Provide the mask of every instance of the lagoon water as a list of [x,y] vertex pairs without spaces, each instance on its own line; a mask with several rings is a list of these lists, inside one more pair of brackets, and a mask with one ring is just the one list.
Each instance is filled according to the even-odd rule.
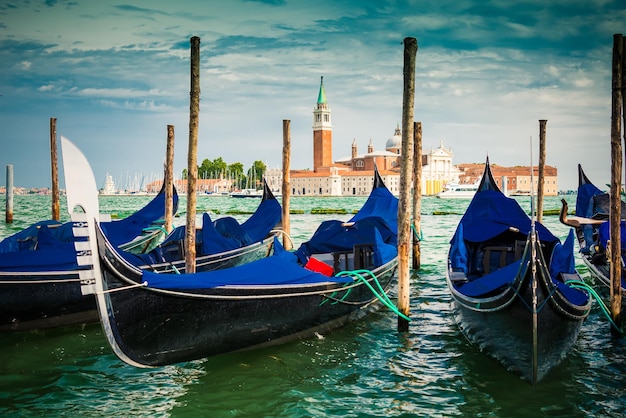
[[[453,321],[445,278],[447,244],[469,200],[422,199],[421,269],[411,275],[411,330],[404,334],[396,332],[397,318],[387,310],[377,312],[366,319],[317,338],[254,351],[235,353],[161,368],[139,369],[124,364],[112,353],[98,324],[34,332],[0,334],[0,416],[30,416],[271,417],[283,416],[296,417],[340,416],[345,417],[432,417],[445,416],[522,417],[539,416],[560,417],[623,416],[626,405],[626,342],[611,336],[607,320],[595,303],[575,346],[564,362],[534,387],[510,373],[467,342]],[[304,214],[291,216],[292,237],[297,244],[303,241],[323,219],[347,219],[350,215],[310,215],[314,207],[357,209],[365,198],[294,198],[290,208],[304,210]],[[0,239],[50,215],[50,196],[14,196],[14,224],[0,223]],[[224,214],[230,210],[253,210],[259,200],[199,196],[197,210]],[[144,205],[150,197],[100,197],[101,211],[124,217]],[[563,239],[569,230],[558,222],[558,216],[546,216],[543,223]],[[559,209],[560,197],[547,197],[543,208]],[[578,270],[588,278],[584,265],[577,259]],[[528,199],[519,198],[524,208],[529,208]],[[574,206],[575,196],[568,196],[570,207]],[[4,195],[0,199],[2,212],[5,206]],[[175,222],[184,225],[184,215]],[[179,208],[184,211],[184,197]]]

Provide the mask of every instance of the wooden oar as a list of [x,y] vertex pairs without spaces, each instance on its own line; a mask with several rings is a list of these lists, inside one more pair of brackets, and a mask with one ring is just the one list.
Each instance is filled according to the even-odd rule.
[[559,218],[560,222],[566,225],[577,228],[583,225],[599,225],[607,221],[583,217],[578,216],[574,216],[568,217],[568,205],[565,199],[561,199],[562,205]]

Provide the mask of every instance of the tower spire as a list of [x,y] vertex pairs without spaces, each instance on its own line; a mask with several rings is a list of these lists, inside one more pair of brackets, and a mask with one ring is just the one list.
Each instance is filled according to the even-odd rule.
[[321,79],[317,102],[314,111],[313,135],[314,139],[313,154],[314,159],[313,166],[314,171],[318,171],[318,167],[329,167],[332,163],[332,134],[331,111],[328,105],[324,88],[322,75]]
[[319,92],[317,102],[318,106],[320,104],[326,104],[327,102],[323,82],[323,76],[321,76],[321,79]]

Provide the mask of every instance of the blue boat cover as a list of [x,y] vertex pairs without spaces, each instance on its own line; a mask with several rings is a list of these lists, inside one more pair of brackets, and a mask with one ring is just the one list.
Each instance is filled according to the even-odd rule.
[[[311,255],[342,251],[352,251],[355,244],[374,243],[379,236],[382,243],[393,248],[387,255],[381,257],[388,261],[397,255],[398,200],[385,186],[377,170],[375,170],[375,177],[374,186],[368,198],[359,211],[347,222],[333,220],[322,222],[310,240],[304,243],[296,252],[301,262],[305,264]],[[380,245],[379,251],[383,251],[384,246]]]
[[[590,218],[597,214],[598,212],[594,206],[594,196],[605,194],[604,192],[599,189],[592,183],[586,183],[579,186],[578,188],[576,204],[576,210],[575,212],[577,216],[588,217]],[[599,210],[601,213],[608,214],[608,208]]]
[[255,242],[263,240],[281,221],[282,217],[282,208],[279,202],[274,198],[265,182],[265,195],[270,194],[273,198],[264,198],[255,212],[245,221],[241,225],[248,236],[251,242]]
[[208,213],[203,213],[203,225],[201,231],[201,255],[217,254],[218,253],[244,247],[251,244],[253,241],[242,226],[232,217],[223,217],[218,219],[213,223]]
[[[598,239],[602,247],[603,248],[607,248],[608,241],[610,240],[610,222],[608,221],[599,225],[598,230]],[[623,254],[626,249],[626,225],[624,221],[621,221],[620,226],[620,236],[621,248]]]
[[[165,193],[162,188],[161,192],[144,207],[133,214],[123,219],[115,221],[101,223],[102,229],[110,242],[116,247],[128,242],[141,235],[144,229],[151,225],[155,221],[164,217],[165,199]],[[176,213],[178,205],[178,194],[174,188],[173,201],[173,213]]]
[[[311,255],[344,251],[351,252],[356,244],[370,244],[373,249],[373,260],[376,267],[386,264],[397,256],[397,215],[398,199],[388,191],[376,171],[375,187],[359,212],[346,223],[334,220],[323,222],[314,233],[310,240],[302,244],[295,253],[285,251],[278,239],[274,237],[274,255],[251,263],[231,268],[191,274],[160,274],[147,271],[143,271],[143,279],[148,282],[148,286],[165,289],[196,289],[209,288],[226,285],[272,285],[305,284],[327,282],[349,283],[353,280],[347,276],[337,277],[330,277],[304,268]],[[220,234],[217,227],[214,234]],[[217,237],[221,243],[222,238]]]
[[[12,272],[27,271],[35,272],[76,270],[78,267],[76,263],[76,251],[74,247],[73,222],[62,223],[51,220],[45,220],[36,223],[6,238],[0,242],[0,271],[8,271]],[[165,194],[163,188],[160,193],[142,209],[122,220],[101,223],[112,243],[119,245],[130,241],[141,234],[143,229],[164,216]],[[174,189],[174,201],[173,210],[176,211],[178,204],[178,196]]]
[[[532,225],[532,220],[524,211],[516,200],[505,196],[497,187],[493,178],[487,161],[484,175],[478,190],[470,203],[457,228],[450,242],[449,260],[452,271],[462,271],[468,274],[467,243],[482,243],[498,236],[511,228],[527,236],[531,233]],[[563,244],[544,226],[540,222],[535,222],[535,228],[539,240],[554,245],[549,262],[550,275],[553,283],[557,286],[563,284],[557,279],[560,273],[566,274],[575,273],[574,249],[574,237],[572,229]],[[520,259],[492,273],[483,276],[460,286],[459,289],[465,296],[476,297],[484,295],[513,281],[520,264]],[[586,293],[564,286],[568,289],[562,289],[562,294],[573,302],[588,298]]]
[[469,297],[478,297],[486,295],[506,285],[513,283],[521,264],[522,259],[520,259],[500,269],[465,284],[460,288],[460,292]]
[[572,274],[576,272],[575,268],[574,247],[574,234],[573,229],[570,229],[567,238],[562,244],[559,242],[555,245],[550,262],[550,275],[555,280],[560,273]]
[[243,247],[264,240],[282,219],[282,208],[276,199],[272,198],[262,200],[257,209],[249,218],[240,225],[233,217],[222,217],[213,222],[207,212],[203,216],[203,222],[201,234],[201,255],[208,255],[215,254]]
[[[575,215],[583,217],[597,219],[608,219],[610,211],[610,194],[606,193],[595,186],[587,177],[579,164],[579,183]],[[581,225],[586,246],[580,249],[584,253],[589,253],[590,247],[595,240],[594,233],[599,229],[599,239],[603,247],[606,248],[606,242],[609,236],[608,225],[603,225],[599,228],[590,224]],[[621,215],[622,219],[626,218],[626,202],[621,201]],[[624,248],[624,234],[622,233],[622,248]],[[624,227],[622,222],[622,231]]]
[[[527,236],[531,229],[531,220],[515,199],[507,197],[498,190],[479,190],[475,195],[462,218],[450,243],[454,245],[458,242],[459,229],[462,228],[462,234],[465,240],[476,243],[486,241],[504,232],[510,228],[516,228],[521,233]],[[552,242],[559,239],[540,223],[535,222],[540,241]]]
[[[47,227],[52,226],[55,230],[62,226],[60,222],[52,220],[45,220],[36,223],[4,239],[0,243],[0,253],[7,253],[26,250],[34,250],[37,245],[39,232],[43,225]],[[70,235],[73,240],[73,235],[71,235],[71,228],[70,230]]]
[[[282,209],[279,202],[274,197],[266,183],[264,183],[264,193],[263,198],[256,210],[247,220],[240,224],[232,217],[222,217],[213,221],[208,213],[204,213],[202,219],[202,228],[197,232],[196,241],[200,247],[199,256],[213,255],[247,246],[265,239],[281,221],[282,215]],[[162,250],[175,242],[184,242],[186,226],[182,225],[172,231],[162,243],[147,254],[132,255],[122,254],[128,261],[134,264],[152,264],[167,261],[173,261],[172,256],[179,257]],[[142,259],[138,263],[137,259]]]
[[149,287],[164,289],[173,289],[184,290],[210,288],[228,285],[276,285],[307,284],[325,282],[350,283],[352,279],[346,276],[338,277],[329,277],[313,271],[306,269],[299,264],[295,254],[284,249],[275,236],[274,241],[274,255],[249,263],[226,269],[188,274],[160,274],[143,270],[143,279]]

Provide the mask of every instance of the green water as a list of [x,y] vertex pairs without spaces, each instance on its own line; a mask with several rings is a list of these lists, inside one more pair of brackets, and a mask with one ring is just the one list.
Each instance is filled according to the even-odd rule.
[[[412,276],[410,333],[400,334],[396,331],[397,319],[388,311],[381,311],[361,321],[318,338],[260,350],[219,356],[209,359],[155,369],[136,369],[123,363],[111,352],[98,324],[45,331],[0,335],[0,416],[108,416],[236,417],[315,416],[380,417],[398,416],[569,417],[623,416],[626,405],[626,365],[625,342],[611,337],[608,324],[596,305],[584,325],[576,345],[566,360],[535,388],[509,373],[466,341],[452,320],[445,276],[447,244],[468,202],[424,198],[422,205],[422,268]],[[297,243],[305,239],[321,220],[338,218],[334,215],[309,215],[314,207],[358,209],[364,198],[292,198],[291,207],[305,212],[291,217],[292,236]],[[50,215],[48,196],[15,196],[14,225],[0,224],[0,238]],[[198,210],[218,211],[222,214],[231,209],[252,210],[259,200],[212,197],[198,197]],[[101,197],[102,212],[126,216],[147,202],[149,197]],[[544,217],[544,223],[557,235],[564,238],[568,231],[555,216]],[[543,206],[547,209],[560,208],[559,198],[549,196]],[[584,265],[578,260],[579,271],[587,275]],[[574,197],[568,197],[570,207],[574,207]],[[3,196],[0,201],[2,211],[5,205]],[[185,223],[182,216],[175,223]]]

